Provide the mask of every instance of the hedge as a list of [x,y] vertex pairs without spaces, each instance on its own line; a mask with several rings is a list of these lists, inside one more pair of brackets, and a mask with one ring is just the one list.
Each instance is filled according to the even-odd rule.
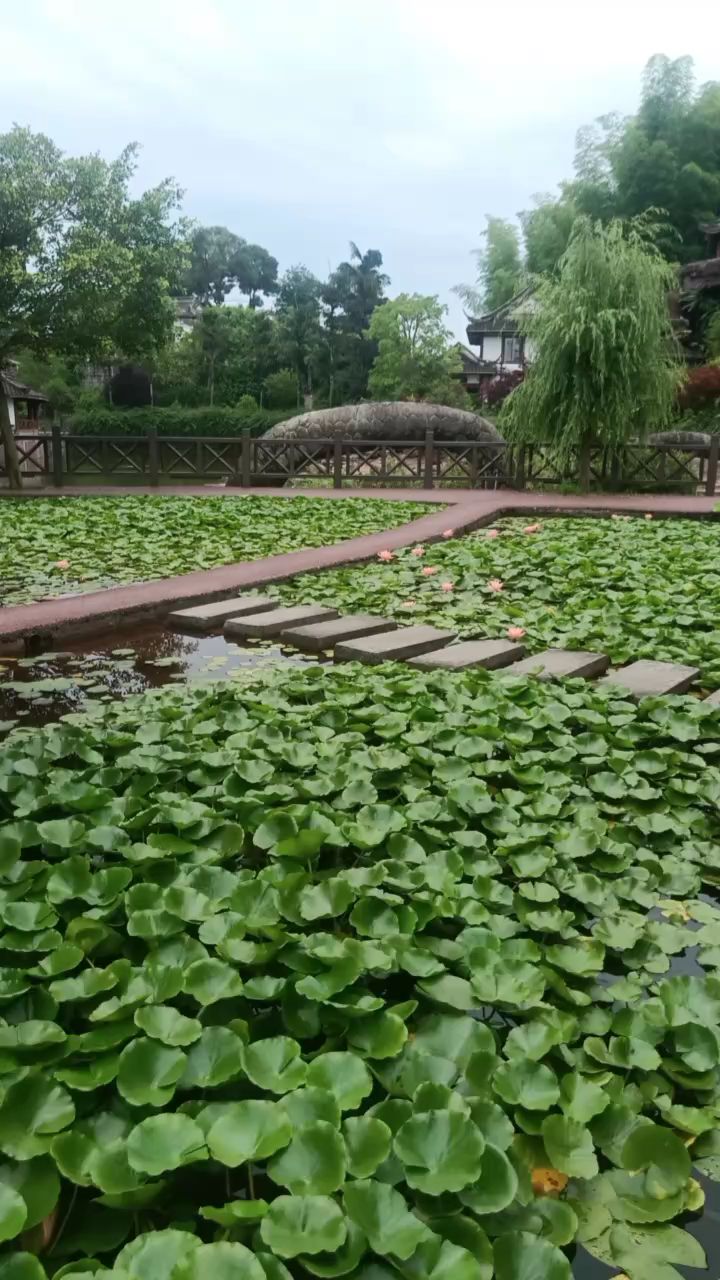
[[249,430],[256,435],[261,434],[272,426],[294,415],[295,410],[281,410],[271,411],[258,408],[250,412],[228,407],[209,407],[189,408],[174,406],[165,408],[151,407],[123,410],[100,407],[76,413],[65,424],[72,433],[95,435],[143,435],[154,426],[161,436],[233,436]]

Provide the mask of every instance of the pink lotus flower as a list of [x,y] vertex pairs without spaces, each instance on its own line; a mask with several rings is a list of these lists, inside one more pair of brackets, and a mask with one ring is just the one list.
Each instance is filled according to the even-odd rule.
[[441,590],[448,593],[453,591],[454,587],[453,583],[450,581],[446,581],[441,583]]
[[412,549],[411,554],[417,557],[421,557],[425,554],[425,549],[423,545],[418,545]]
[[427,565],[421,571],[423,576],[430,576],[436,574],[439,570],[437,566],[431,566]]
[[533,534],[539,531],[542,526],[538,523],[526,526],[523,531],[526,534]]
[[497,528],[493,528],[486,531],[486,537],[490,539],[497,538],[500,534],[500,530],[496,529]]
[[504,589],[504,585],[503,581],[497,578],[493,578],[488,581],[487,587],[489,591],[496,593],[500,592]]
[[451,528],[443,531],[442,536],[444,538],[453,538],[455,531]]
[[378,559],[382,561],[387,562],[391,561],[395,559],[394,553],[389,550],[385,549],[378,553]]
[[506,633],[511,640],[519,640],[526,635],[525,629],[519,626],[509,626]]
[[415,606],[416,602],[414,599],[404,601],[400,607],[407,608],[411,608]]
[[66,559],[61,559],[55,562],[55,567],[64,570],[70,567],[70,561]]

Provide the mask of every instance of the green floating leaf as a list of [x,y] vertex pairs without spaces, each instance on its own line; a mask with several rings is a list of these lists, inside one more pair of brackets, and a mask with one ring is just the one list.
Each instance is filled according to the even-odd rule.
[[341,1247],[346,1239],[347,1227],[345,1219],[338,1205],[331,1198],[321,1195],[299,1195],[295,1196],[278,1196],[272,1203],[261,1224],[260,1233],[263,1241],[273,1252],[283,1258],[291,1258],[303,1254],[314,1255],[320,1253],[333,1252]]
[[164,1106],[172,1098],[176,1086],[184,1071],[185,1057],[181,1050],[163,1046],[151,1039],[142,1037],[131,1042],[120,1055],[117,1083],[118,1090],[125,1100],[136,1106],[150,1105],[157,1107]]
[[391,1186],[372,1180],[347,1182],[343,1193],[345,1208],[349,1217],[364,1233],[374,1251],[382,1256],[391,1254],[401,1259],[408,1259],[418,1246],[430,1234],[425,1224],[410,1211],[402,1195]]
[[253,1253],[242,1244],[233,1242],[219,1242],[210,1244],[200,1244],[185,1261],[177,1265],[172,1274],[174,1280],[266,1280],[265,1271]]
[[689,1153],[683,1142],[670,1130],[655,1124],[641,1125],[627,1139],[622,1150],[622,1166],[629,1171],[645,1170],[645,1189],[648,1196],[658,1199],[664,1199],[677,1193],[684,1187],[690,1174],[691,1163]]
[[0,1105],[0,1148],[7,1154],[21,1160],[28,1160],[49,1150],[53,1136],[72,1123],[75,1116],[75,1108],[71,1097],[65,1090],[43,1077],[31,1075],[10,1086]]
[[147,1005],[137,1010],[134,1016],[135,1024],[150,1037],[170,1046],[187,1046],[198,1040],[202,1032],[202,1025],[195,1019],[186,1017],[170,1006],[156,1005]]
[[547,1066],[523,1059],[517,1059],[499,1067],[492,1080],[493,1089],[505,1102],[532,1110],[546,1111],[558,1102],[560,1093],[556,1077],[553,1071]]
[[249,1161],[267,1159],[289,1143],[292,1133],[292,1127],[287,1115],[281,1104],[263,1100],[249,1100],[231,1104],[224,1110],[223,1116],[212,1125],[207,1135],[207,1142],[211,1155],[225,1165],[235,1167]]
[[346,1164],[346,1155],[344,1142],[337,1129],[329,1122],[320,1120],[301,1129],[293,1137],[289,1146],[268,1164],[267,1173],[273,1181],[287,1187],[293,1194],[326,1195],[338,1190],[345,1180]]
[[553,1166],[570,1177],[589,1179],[597,1174],[598,1166],[590,1133],[584,1125],[572,1120],[565,1116],[552,1115],[545,1118],[542,1124],[542,1135],[546,1150]]
[[363,1060],[354,1054],[346,1052],[328,1052],[320,1055],[312,1061],[307,1070],[307,1086],[326,1090],[334,1095],[342,1111],[355,1110],[371,1092],[373,1085],[372,1078]]
[[22,1230],[27,1218],[27,1208],[23,1197],[15,1190],[6,1183],[0,1181],[0,1241],[12,1239]]
[[127,1140],[127,1156],[130,1166],[135,1170],[156,1176],[168,1170],[177,1168],[204,1155],[206,1150],[203,1131],[191,1118],[180,1114],[166,1114],[147,1118],[135,1127],[130,1133]]
[[0,1259],[0,1280],[47,1280],[47,1273],[39,1260],[35,1255],[25,1252],[15,1252]]
[[387,1124],[374,1117],[365,1115],[357,1117],[350,1117],[343,1122],[342,1130],[347,1156],[348,1170],[355,1179],[368,1179],[389,1156],[392,1144],[392,1131]]
[[429,1194],[438,1195],[448,1191],[458,1191],[476,1181],[480,1175],[485,1144],[482,1134],[473,1122],[458,1112],[449,1110],[433,1110],[414,1116],[403,1124],[395,1136],[393,1145],[395,1153],[403,1163],[407,1184]]
[[202,1241],[187,1231],[168,1229],[141,1233],[120,1251],[115,1261],[114,1270],[124,1279],[125,1275],[130,1280],[171,1280],[177,1264],[186,1261],[188,1254],[200,1247]]
[[245,1071],[249,1078],[259,1087],[273,1093],[283,1094],[301,1086],[305,1082],[307,1067],[300,1055],[300,1046],[297,1041],[288,1037],[279,1036],[257,1041],[245,1047],[243,1061]]
[[519,1231],[500,1235],[494,1244],[495,1280],[572,1280],[570,1265],[564,1254],[551,1242],[526,1231]]
[[211,1026],[203,1029],[200,1035],[189,1048],[179,1085],[181,1089],[212,1088],[244,1074],[243,1059],[244,1044],[240,1037],[228,1028]]

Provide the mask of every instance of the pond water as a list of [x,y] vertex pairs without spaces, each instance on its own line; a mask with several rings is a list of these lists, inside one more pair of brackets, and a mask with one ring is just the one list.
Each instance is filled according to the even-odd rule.
[[267,642],[249,642],[243,647],[225,640],[222,635],[188,635],[170,631],[158,623],[146,623],[69,642],[62,650],[45,652],[33,657],[0,657],[0,735],[16,725],[43,725],[71,712],[178,681],[195,681],[230,677],[240,669],[280,662],[295,665],[318,660]]

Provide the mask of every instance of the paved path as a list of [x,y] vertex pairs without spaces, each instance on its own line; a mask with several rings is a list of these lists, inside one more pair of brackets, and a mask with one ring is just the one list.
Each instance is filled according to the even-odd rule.
[[[104,487],[61,490],[61,496],[79,494],[83,496],[131,494],[210,496],[276,496],[289,500],[301,495],[333,500],[364,498],[442,503],[447,506],[406,525],[316,549],[302,550],[154,581],[143,582],[75,596],[0,609],[0,643],[19,641],[34,634],[48,639],[64,633],[105,629],[110,625],[123,625],[140,617],[163,616],[173,607],[177,609],[218,599],[241,590],[254,589],[305,572],[355,563],[373,558],[381,549],[398,549],[412,543],[437,541],[449,526],[458,534],[493,522],[502,515],[583,513],[640,512],[659,516],[708,517],[717,506],[717,498],[665,495],[612,495],[564,496],[507,490],[407,489],[260,489],[190,488],[132,488]],[[25,501],[39,495],[58,497],[57,489],[27,493]]]

